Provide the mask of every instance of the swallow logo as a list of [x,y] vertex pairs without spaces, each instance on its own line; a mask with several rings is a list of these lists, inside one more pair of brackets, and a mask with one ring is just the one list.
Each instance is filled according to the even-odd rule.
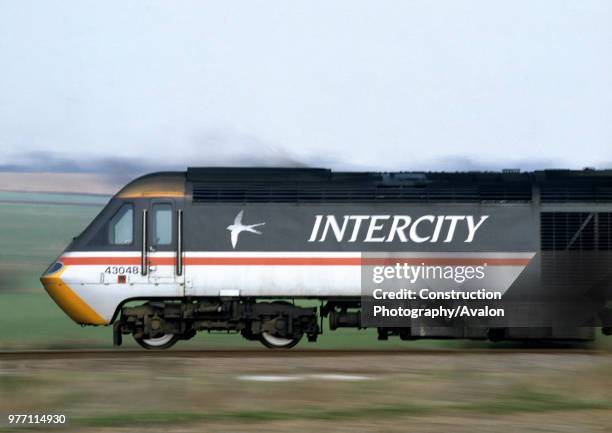
[[263,233],[253,228],[266,224],[264,223],[266,222],[249,225],[245,225],[242,223],[243,211],[242,209],[236,216],[233,223],[226,228],[231,232],[231,241],[233,249],[235,249],[238,241],[239,234],[245,231],[260,235]]

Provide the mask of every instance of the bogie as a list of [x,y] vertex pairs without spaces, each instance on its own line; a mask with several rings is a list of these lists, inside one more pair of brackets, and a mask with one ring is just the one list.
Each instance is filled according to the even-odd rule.
[[260,302],[239,300],[197,299],[188,302],[164,301],[149,302],[136,307],[124,307],[121,311],[121,316],[114,328],[116,346],[121,344],[121,334],[131,334],[140,345],[148,349],[160,349],[169,348],[181,339],[189,339],[198,331],[229,331],[240,332],[247,340],[259,340],[268,348],[290,348],[295,346],[304,335],[308,335],[310,341],[315,341],[320,331],[317,321],[316,308],[299,307],[286,302]]

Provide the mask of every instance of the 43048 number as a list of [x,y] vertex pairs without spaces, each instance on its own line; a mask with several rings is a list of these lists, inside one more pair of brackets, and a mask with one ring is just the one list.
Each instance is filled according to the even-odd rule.
[[104,273],[111,274],[137,274],[141,271],[139,266],[109,266],[105,269]]

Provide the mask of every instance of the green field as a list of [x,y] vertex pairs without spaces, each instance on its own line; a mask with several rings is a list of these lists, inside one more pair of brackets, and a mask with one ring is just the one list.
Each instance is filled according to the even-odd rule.
[[0,432],[30,431],[129,432],[230,432],[242,433],[265,432],[362,432],[366,433],[479,432],[609,432],[612,424],[612,355],[574,353],[528,354],[510,351],[506,353],[476,353],[350,353],[340,356],[296,354],[282,357],[262,356],[252,352],[244,356],[204,353],[197,357],[141,356],[137,353],[128,356],[70,358],[0,359],[0,414],[48,413],[65,415],[69,425],[50,428],[43,425],[15,426],[0,422]]
[[83,195],[0,192],[0,230],[2,246],[0,250],[0,293],[11,292],[38,291],[41,287],[38,278],[68,244],[74,236],[78,235],[101,209],[109,197]]

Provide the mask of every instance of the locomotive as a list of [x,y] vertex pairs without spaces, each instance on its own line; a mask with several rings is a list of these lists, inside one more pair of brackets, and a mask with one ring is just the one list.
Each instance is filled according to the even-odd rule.
[[[612,331],[609,302],[612,297],[612,170],[563,170],[479,172],[337,172],[326,169],[197,167],[181,172],[160,172],[142,176],[123,187],[41,276],[42,285],[61,309],[79,325],[112,325],[115,346],[129,333],[145,349],[165,349],[202,331],[234,332],[272,348],[292,348],[304,337],[315,342],[327,319],[329,329],[377,327],[379,339],[456,338],[501,340],[524,339],[592,339],[598,327],[607,335]],[[364,268],[398,262],[435,269],[466,267],[486,269],[481,279],[452,284],[477,291],[497,286],[510,312],[504,321],[449,320],[414,317],[401,323],[375,323],[366,313]]]

